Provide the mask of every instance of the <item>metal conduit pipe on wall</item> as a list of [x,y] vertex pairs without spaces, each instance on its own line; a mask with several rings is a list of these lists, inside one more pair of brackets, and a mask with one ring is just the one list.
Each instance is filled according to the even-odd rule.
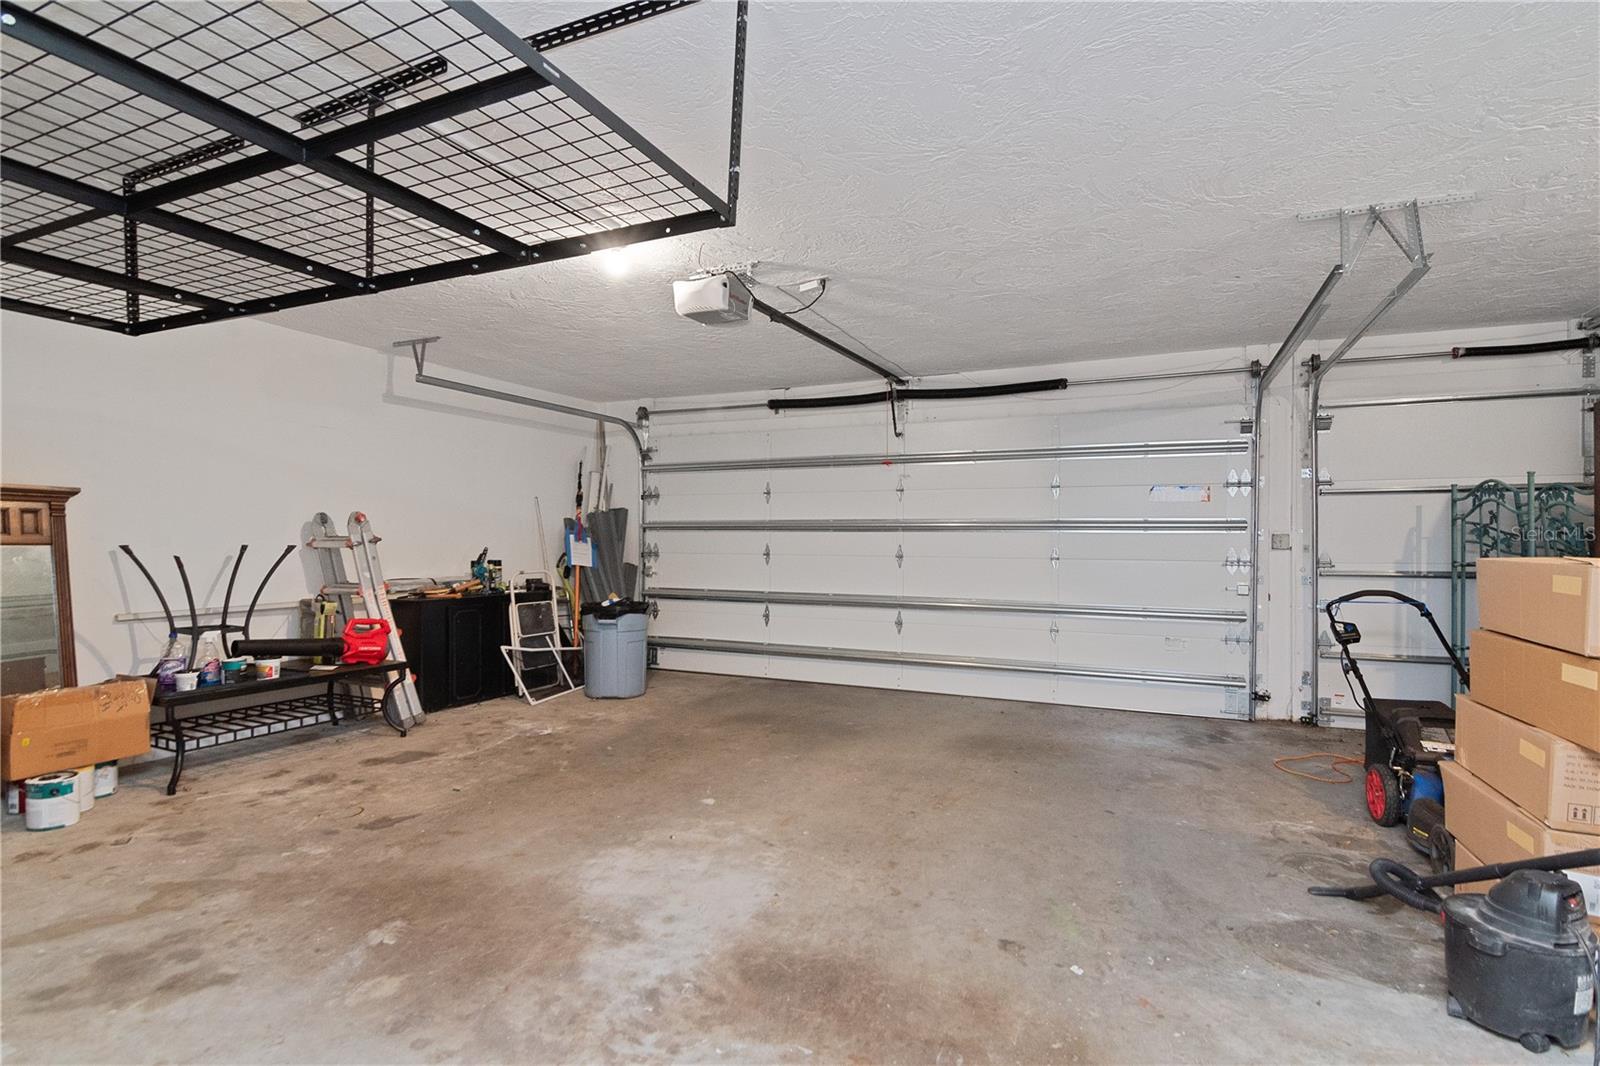
[[1044,616],[1238,623],[1246,621],[1246,612],[1210,609],[1098,604],[1060,604],[1024,601],[965,598],[877,596],[856,594],[713,589],[655,588],[651,594],[653,599],[668,600],[888,609],[893,610],[952,610]]
[[1224,688],[1243,688],[1247,682],[1240,676],[1150,671],[1122,670],[1033,661],[910,653],[883,652],[831,647],[669,637],[651,637],[649,643],[652,648],[856,662],[903,666],[928,666],[1036,674],[1134,682]]

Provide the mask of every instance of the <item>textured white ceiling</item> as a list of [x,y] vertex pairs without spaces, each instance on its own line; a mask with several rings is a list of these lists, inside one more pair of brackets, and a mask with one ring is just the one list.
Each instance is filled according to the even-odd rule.
[[[614,280],[593,260],[575,260],[281,313],[279,324],[382,349],[397,338],[437,333],[436,362],[590,400],[618,400],[862,380],[853,365],[765,321],[715,330],[674,317],[669,282],[699,267],[757,259],[759,278],[784,281],[824,272],[833,280],[818,310],[915,376],[1036,365],[1100,356],[1208,348],[1281,339],[1338,253],[1334,223],[1297,223],[1296,212],[1465,189],[1479,201],[1431,210],[1423,219],[1435,269],[1384,322],[1389,331],[1461,327],[1574,317],[1600,302],[1600,10],[1594,4],[1245,4],[757,3],[751,6],[742,189],[737,228],[639,246],[632,275]],[[733,5],[707,3],[552,53],[552,58],[716,189],[724,183]],[[1404,273],[1400,253],[1375,241],[1322,328],[1328,333],[1360,316],[1372,295]],[[489,4],[507,24],[528,33],[601,5]]]

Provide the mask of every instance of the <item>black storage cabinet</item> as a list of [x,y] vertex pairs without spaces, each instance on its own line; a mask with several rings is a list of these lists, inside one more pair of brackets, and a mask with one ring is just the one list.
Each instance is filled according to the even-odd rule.
[[423,708],[430,712],[514,694],[514,680],[499,648],[509,642],[508,594],[487,593],[450,598],[411,598],[391,600],[408,664],[417,676],[417,685]]

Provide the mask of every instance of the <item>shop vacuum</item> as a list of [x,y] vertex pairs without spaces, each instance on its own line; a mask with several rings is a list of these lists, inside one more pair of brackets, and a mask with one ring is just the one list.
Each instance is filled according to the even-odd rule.
[[[1312,894],[1364,900],[1390,894],[1410,906],[1439,915],[1444,925],[1447,1013],[1518,1041],[1529,1051],[1544,1052],[1553,1042],[1569,1049],[1583,1043],[1600,976],[1600,945],[1589,923],[1581,887],[1559,871],[1600,864],[1600,848],[1424,876],[1393,860],[1378,858],[1368,868],[1374,883],[1350,888],[1311,888]],[[1503,878],[1485,894],[1466,893],[1440,898],[1435,887]],[[1600,1063],[1600,1037],[1597,1033],[1596,1061]]]

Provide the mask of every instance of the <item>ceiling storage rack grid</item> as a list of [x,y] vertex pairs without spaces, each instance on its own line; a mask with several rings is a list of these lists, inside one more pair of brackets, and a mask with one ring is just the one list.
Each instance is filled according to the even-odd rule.
[[134,335],[588,254],[601,249],[735,224],[746,3],[736,5],[730,158],[726,194],[713,192],[548,59],[551,49],[686,6],[696,0],[638,0],[523,38],[470,2],[307,0],[193,0],[184,3],[0,2],[4,95],[0,102],[0,269],[4,308]]

